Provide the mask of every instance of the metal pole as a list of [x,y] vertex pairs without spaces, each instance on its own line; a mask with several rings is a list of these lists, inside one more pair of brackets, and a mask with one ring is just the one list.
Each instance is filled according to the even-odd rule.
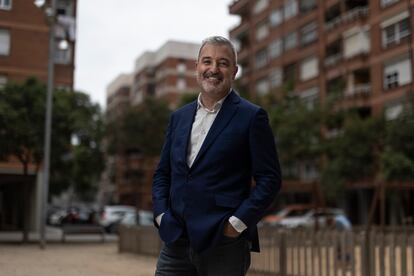
[[45,249],[46,241],[45,235],[47,206],[49,183],[50,157],[51,139],[52,117],[52,107],[53,103],[52,99],[54,87],[54,51],[55,43],[54,28],[55,12],[56,0],[52,0],[49,9],[48,19],[49,27],[49,43],[48,66],[47,91],[46,113],[45,126],[44,149],[44,165],[42,195],[41,201],[40,230],[40,245],[41,249]]

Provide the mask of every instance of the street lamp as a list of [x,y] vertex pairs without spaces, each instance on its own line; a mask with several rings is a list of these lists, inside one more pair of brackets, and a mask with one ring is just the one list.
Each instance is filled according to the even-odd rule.
[[54,88],[54,57],[55,37],[54,33],[56,5],[56,0],[50,0],[50,6],[45,7],[45,0],[35,0],[34,4],[39,8],[44,10],[49,26],[49,44],[48,65],[47,88],[46,111],[45,127],[44,146],[43,182],[41,196],[40,233],[40,245],[41,249],[44,249],[46,244],[46,233],[45,235],[46,227],[46,213],[49,185],[50,156],[51,138],[52,116],[52,104],[53,106],[52,96]]

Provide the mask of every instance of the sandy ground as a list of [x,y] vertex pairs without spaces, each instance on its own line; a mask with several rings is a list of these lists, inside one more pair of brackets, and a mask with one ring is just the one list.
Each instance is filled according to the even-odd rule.
[[126,253],[118,254],[117,243],[106,243],[102,244],[86,243],[68,243],[66,244],[48,244],[46,250],[41,250],[38,244],[20,245],[22,244],[0,244],[0,276],[87,276],[113,276],[117,275],[126,276],[149,276],[154,274],[156,259],[152,257],[148,257]]

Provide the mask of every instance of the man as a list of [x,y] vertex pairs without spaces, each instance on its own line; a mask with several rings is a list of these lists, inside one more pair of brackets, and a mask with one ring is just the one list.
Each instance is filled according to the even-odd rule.
[[[239,97],[231,87],[238,69],[235,50],[230,41],[222,37],[210,37],[203,41],[196,64],[197,80],[201,90],[198,100],[185,106],[174,112],[171,116],[158,167],[154,175],[153,186],[153,200],[155,223],[159,230],[160,237],[165,243],[158,260],[156,275],[204,275],[225,276],[245,275],[250,263],[250,250],[259,251],[258,237],[256,225],[269,205],[274,199],[280,188],[281,177],[278,159],[273,136],[264,110]],[[256,185],[251,189],[252,176]]]

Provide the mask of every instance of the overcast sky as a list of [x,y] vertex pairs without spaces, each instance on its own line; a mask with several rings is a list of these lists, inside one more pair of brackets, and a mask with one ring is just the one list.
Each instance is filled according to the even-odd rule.
[[134,61],[139,55],[148,50],[155,51],[169,39],[199,43],[203,38],[213,35],[221,35],[227,37],[229,29],[235,26],[239,21],[239,17],[228,15],[228,5],[234,0],[121,0],[117,1],[109,0],[78,0],[77,21],[77,32],[75,80],[75,89],[88,93],[94,102],[99,102],[104,108],[106,87],[118,74],[132,72]]

